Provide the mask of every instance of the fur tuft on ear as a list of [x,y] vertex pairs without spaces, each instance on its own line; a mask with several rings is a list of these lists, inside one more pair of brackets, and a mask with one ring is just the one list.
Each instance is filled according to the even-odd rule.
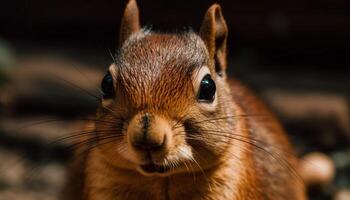
[[227,39],[228,31],[226,23],[222,14],[220,5],[214,4],[207,11],[202,23],[199,34],[202,39],[205,43],[209,52],[210,60],[212,61],[210,65],[210,69],[214,72],[214,71],[221,76],[225,75],[225,71],[227,67]]
[[119,39],[119,47],[121,47],[126,40],[134,33],[139,31],[140,29],[139,15],[139,11],[136,0],[129,0],[129,1],[124,12],[124,14],[121,23]]

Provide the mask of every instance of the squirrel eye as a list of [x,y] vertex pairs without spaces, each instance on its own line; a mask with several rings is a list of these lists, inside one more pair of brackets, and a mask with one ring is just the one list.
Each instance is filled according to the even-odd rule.
[[103,93],[103,98],[111,98],[115,95],[114,94],[113,79],[111,74],[108,72],[104,77],[101,84],[101,88]]
[[208,102],[210,103],[214,101],[215,94],[216,90],[216,85],[212,78],[211,78],[210,74],[208,74],[204,76],[204,77],[201,81],[199,91],[198,99],[199,101]]

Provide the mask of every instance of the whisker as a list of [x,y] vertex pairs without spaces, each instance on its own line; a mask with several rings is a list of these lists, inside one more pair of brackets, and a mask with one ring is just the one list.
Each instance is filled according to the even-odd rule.
[[113,116],[120,118],[120,117],[116,112],[109,108],[105,106],[101,105],[101,109],[102,108],[108,111],[112,114],[113,114]]
[[[90,81],[88,81],[89,79],[86,75],[86,74],[81,71],[77,66],[73,65],[72,66],[73,68],[83,76],[84,76],[85,80],[85,82],[91,85],[92,85]],[[99,92],[101,96],[103,96],[103,92],[102,91],[99,87],[95,86],[93,87]]]
[[63,119],[51,118],[53,119],[40,120],[20,127],[16,130],[21,130],[29,128],[33,126],[36,126],[51,123],[57,122],[74,121],[78,121],[97,122],[103,124],[109,124],[113,125],[116,123],[112,121],[101,120],[92,118],[81,118],[67,119]]
[[93,94],[87,90],[79,86],[74,83],[63,78],[59,76],[54,76],[55,78],[60,80],[61,81],[62,81],[67,85],[74,89],[79,90],[83,92],[87,95],[94,98],[99,101],[101,100],[102,96],[97,96],[94,94]]
[[[236,118],[242,118],[257,117],[266,118],[270,118],[270,116],[265,114],[242,114],[238,115],[224,116],[221,117],[211,118],[200,121],[197,121],[190,123],[194,125],[203,123],[208,122],[216,122],[218,120],[223,120],[233,118],[233,119]],[[176,128],[178,128],[177,126]]]
[[[256,148],[261,151],[268,154],[269,155],[275,160],[283,167],[287,169],[290,173],[300,181],[303,182],[303,179],[302,179],[300,174],[297,171],[292,165],[292,164],[287,161],[281,157],[278,153],[272,152],[262,147],[257,144],[250,142],[252,141],[242,139],[242,138],[235,137],[224,135],[216,134],[215,136],[225,136],[231,139],[238,141],[243,142],[250,145],[251,146]],[[230,141],[224,141],[218,138],[211,138],[214,139],[216,141],[223,142],[229,144],[231,144]],[[202,140],[203,142],[208,143],[208,141],[201,138],[197,138],[198,140]],[[193,136],[191,136],[188,138],[193,138]],[[208,132],[206,133],[213,134],[209,132]],[[248,138],[247,138],[245,139],[250,139]]]
[[[77,148],[81,147],[82,146],[87,147],[84,149],[80,152],[79,151],[77,156],[84,155],[84,154],[89,152],[93,149],[106,144],[117,141],[121,137],[112,136],[108,136],[110,137],[105,137],[97,139],[95,138],[91,138],[86,140],[82,142],[75,143],[75,144],[70,146],[71,149],[75,149],[78,150]],[[107,142],[102,142],[100,141],[105,141],[103,140],[108,140]],[[109,140],[110,138],[112,140]]]
[[112,59],[113,63],[117,63],[115,58],[113,54],[109,48],[108,50],[110,55]]
[[186,116],[187,115],[182,115],[184,116],[180,117],[180,119],[176,121],[176,123],[172,126],[172,130],[176,128],[178,128],[182,126],[180,126],[178,127],[178,126],[183,120]]
[[60,137],[51,142],[50,144],[57,144],[65,141],[70,139],[74,139],[87,136],[90,135],[109,135],[121,132],[124,129],[106,129],[104,130],[94,130],[78,132],[71,132],[74,133],[78,133],[76,134],[69,134],[66,136]]
[[[295,155],[291,153],[286,151],[283,147],[277,146],[264,141],[253,138],[254,137],[246,136],[242,135],[231,132],[224,131],[212,130],[201,129],[201,131],[206,132],[208,132],[213,135],[218,136],[225,137],[229,137],[231,135],[235,136],[244,138],[249,140],[253,140],[253,142],[262,143],[260,144],[266,145],[270,147],[274,148],[282,152],[290,154],[294,156]],[[239,129],[241,130],[250,131],[247,129]],[[222,135],[224,134],[230,134],[230,135]],[[181,132],[185,133],[187,132],[183,131]],[[219,133],[223,133],[223,134],[219,134]],[[191,131],[190,129],[189,131]],[[196,131],[195,129],[194,131]]]
[[204,170],[203,169],[194,157],[191,158],[191,159],[198,167],[203,175],[205,179],[208,184],[209,188],[209,191],[213,191],[212,190],[211,184]]

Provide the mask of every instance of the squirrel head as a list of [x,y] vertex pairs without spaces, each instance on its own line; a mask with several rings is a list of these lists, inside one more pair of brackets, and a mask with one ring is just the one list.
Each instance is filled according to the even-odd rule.
[[139,11],[135,0],[130,0],[125,10],[121,25],[119,50],[102,83],[102,88],[104,95],[97,117],[102,122],[96,123],[96,131],[103,154],[112,162],[120,167],[138,171],[144,175],[156,175],[165,176],[175,173],[182,173],[186,171],[187,165],[191,165],[193,169],[199,171],[210,167],[221,161],[229,143],[227,135],[236,128],[236,120],[230,116],[234,116],[239,110],[236,104],[232,101],[226,80],[226,53],[227,27],[219,5],[215,4],[211,6],[205,15],[202,25],[198,34],[191,31],[179,34],[168,34],[154,33],[146,29],[142,29],[139,22]]

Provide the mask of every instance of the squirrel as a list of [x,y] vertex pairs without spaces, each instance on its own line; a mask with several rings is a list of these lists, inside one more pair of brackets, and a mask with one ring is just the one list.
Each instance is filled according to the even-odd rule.
[[305,184],[301,179],[299,172],[299,161],[294,152],[286,134],[277,119],[253,93],[239,82],[228,77],[226,73],[227,63],[227,43],[228,29],[219,5],[214,3],[206,12],[199,32],[189,31],[182,34],[156,33],[140,27],[139,10],[135,0],[129,0],[122,19],[119,37],[120,41],[119,50],[102,81],[103,98],[95,119],[86,125],[86,134],[80,140],[82,145],[78,148],[70,171],[64,199],[85,200],[137,200],[141,199],[164,200],[241,200],[245,199],[298,200],[306,199]]

